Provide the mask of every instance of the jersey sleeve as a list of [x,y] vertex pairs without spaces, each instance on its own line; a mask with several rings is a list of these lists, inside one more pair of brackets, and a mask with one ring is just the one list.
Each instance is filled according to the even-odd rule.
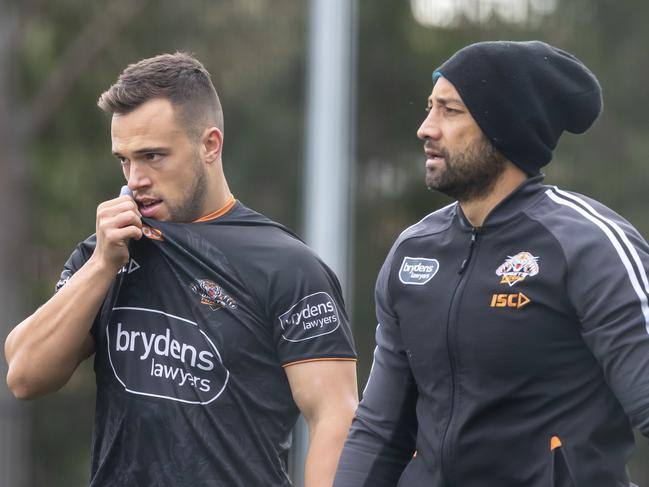
[[649,245],[630,224],[609,210],[586,206],[581,210],[591,223],[591,231],[582,233],[580,238],[581,244],[568,255],[568,293],[581,321],[583,338],[601,365],[607,382],[620,402],[632,424],[645,435],[649,436],[649,283]]
[[54,293],[58,292],[69,280],[88,260],[94,250],[96,242],[95,235],[93,235],[84,241],[78,244],[66,262],[58,280],[55,286]]
[[280,257],[284,262],[276,262],[277,270],[272,277],[267,295],[269,320],[272,325],[272,333],[279,360],[282,366],[308,361],[323,360],[356,360],[356,354],[339,282],[333,272],[308,249],[302,243],[296,244],[290,252]]
[[[94,251],[96,243],[96,236],[92,235],[82,242],[78,244],[66,262],[58,280],[55,286],[55,293],[65,286],[70,279],[88,260]],[[96,327],[98,322],[99,314],[94,320],[91,330],[91,334],[95,337]]]
[[370,375],[341,456],[333,487],[394,487],[415,450],[417,424],[415,411],[417,396],[417,391],[399,329],[399,321],[392,309],[389,290],[390,256],[379,273],[375,295],[378,324],[376,332],[376,346]]

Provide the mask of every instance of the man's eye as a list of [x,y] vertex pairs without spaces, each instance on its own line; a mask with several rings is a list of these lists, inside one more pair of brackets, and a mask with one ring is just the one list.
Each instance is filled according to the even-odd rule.
[[146,153],[145,155],[145,159],[148,161],[156,161],[160,159],[161,155],[162,154],[154,153]]
[[124,166],[128,164],[130,162],[124,157],[118,156],[117,158],[121,165]]
[[432,107],[433,106],[426,106],[424,110],[426,111],[424,112],[428,112],[427,113],[431,111]]

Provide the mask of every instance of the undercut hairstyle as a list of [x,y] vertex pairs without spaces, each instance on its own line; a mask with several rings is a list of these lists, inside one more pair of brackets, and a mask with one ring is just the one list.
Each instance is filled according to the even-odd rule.
[[97,104],[102,111],[111,114],[128,114],[149,100],[161,98],[169,100],[173,107],[177,123],[184,128],[190,137],[199,138],[206,128],[214,126],[223,131],[223,113],[219,98],[211,80],[210,74],[200,62],[190,54],[183,52],[173,54],[163,54],[128,65],[120,75],[115,83],[99,97]]

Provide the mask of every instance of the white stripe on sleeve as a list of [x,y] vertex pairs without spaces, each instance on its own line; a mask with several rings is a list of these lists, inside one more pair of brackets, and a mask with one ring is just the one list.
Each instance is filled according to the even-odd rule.
[[[626,235],[617,223],[605,217],[598,212],[589,204],[585,201],[575,196],[565,192],[555,187],[554,190],[561,194],[561,197],[550,189],[545,192],[551,199],[557,203],[571,208],[599,227],[608,238],[617,252],[625,268],[634,290],[640,301],[642,311],[645,321],[645,328],[649,334],[649,306],[647,295],[649,292],[649,286],[647,276],[638,254],[635,248],[628,239]],[[640,276],[638,276],[622,246],[623,245],[627,249],[637,266]],[[611,226],[617,234],[616,237],[609,228],[604,222]],[[638,277],[641,279],[645,287],[644,291]],[[585,209],[575,203],[582,205],[587,209]]]

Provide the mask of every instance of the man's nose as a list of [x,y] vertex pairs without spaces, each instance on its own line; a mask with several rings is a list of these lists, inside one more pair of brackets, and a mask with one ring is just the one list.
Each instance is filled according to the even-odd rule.
[[128,173],[127,178],[127,186],[133,191],[140,190],[147,187],[151,186],[151,181],[146,170],[145,166],[137,163],[131,163]]
[[422,140],[429,138],[436,140],[440,139],[442,134],[436,115],[433,108],[431,108],[426,118],[425,118],[417,131],[417,137]]

